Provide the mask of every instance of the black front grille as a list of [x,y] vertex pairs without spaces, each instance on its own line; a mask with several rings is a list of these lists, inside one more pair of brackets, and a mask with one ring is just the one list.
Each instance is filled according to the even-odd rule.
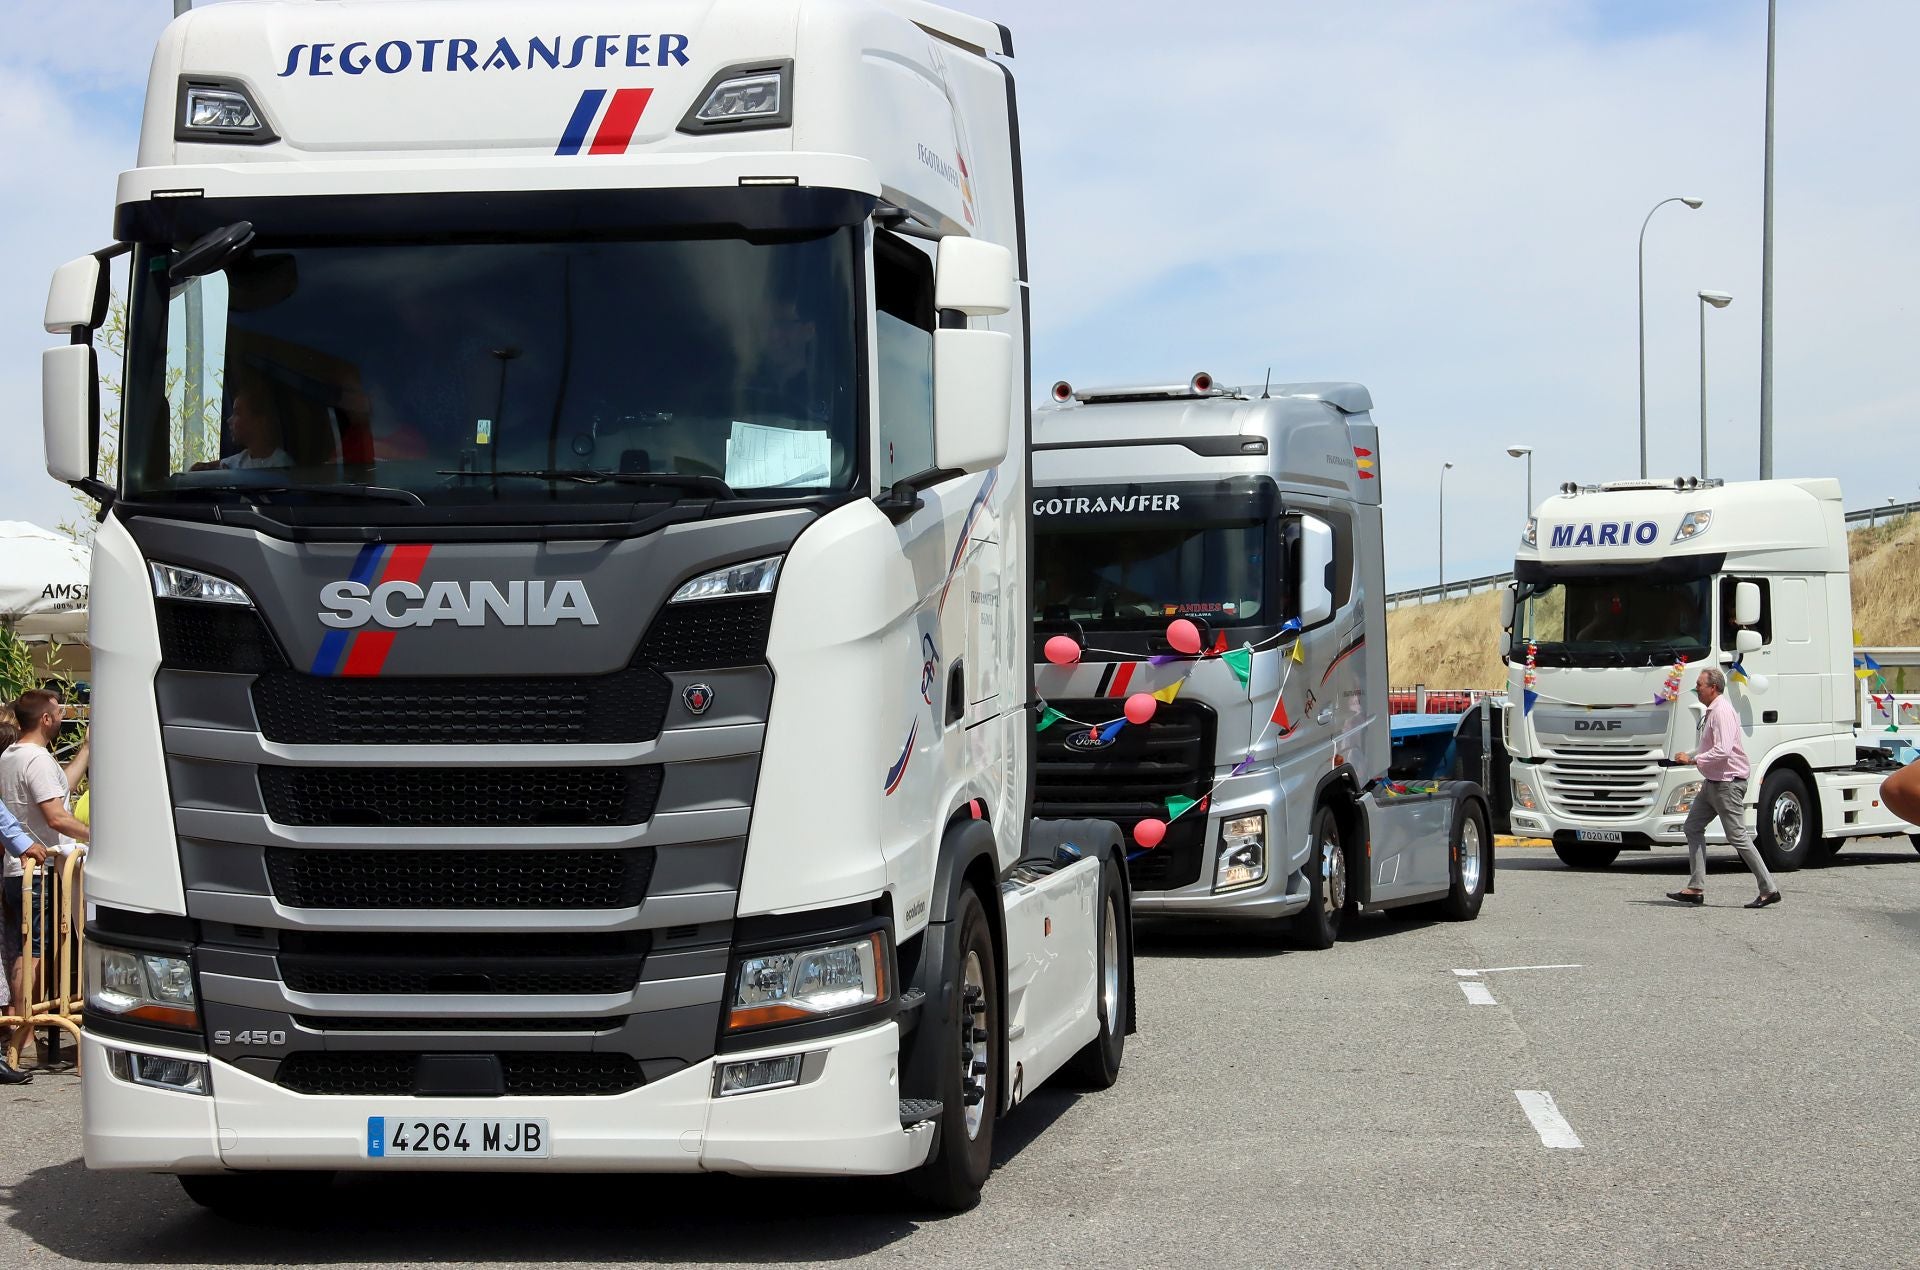
[[657,737],[669,705],[670,683],[652,670],[631,668],[610,675],[565,677],[321,678],[289,672],[266,674],[252,685],[253,701],[263,735],[270,741],[291,744],[614,744],[646,742]]
[[[588,995],[630,992],[639,982],[651,939],[646,932],[588,933],[569,935],[353,934],[283,931],[277,959],[283,982],[293,991],[335,994],[386,995]],[[542,1026],[558,1026],[559,1020],[529,1020]]]
[[536,768],[455,767],[451,768],[338,768],[262,766],[257,771],[267,813],[280,824],[310,826],[570,826],[642,824],[651,816],[663,778],[660,767]]
[[286,660],[258,613],[250,607],[195,601],[160,599],[155,602],[162,663],[168,669],[246,674],[286,668]]
[[[1090,818],[1117,821],[1128,840],[1130,882],[1138,890],[1170,890],[1198,881],[1205,860],[1206,814],[1197,807],[1171,823],[1160,846],[1143,851],[1132,838],[1133,825],[1144,818],[1167,819],[1167,797],[1202,798],[1212,773],[1217,717],[1211,708],[1197,703],[1177,702],[1160,705],[1149,724],[1123,728],[1109,747],[1080,749],[1073,742],[1087,731],[1062,722],[1040,734],[1036,743],[1036,817],[1069,819]],[[1048,703],[1075,719],[1104,720],[1118,716],[1119,700],[1081,700]]]
[[[630,1092],[644,1083],[638,1061],[628,1055],[560,1052],[508,1052],[497,1054],[507,1096],[606,1096]],[[282,1087],[300,1094],[327,1096],[407,1096],[415,1093],[417,1054],[394,1052],[308,1052],[294,1053],[280,1063],[275,1081]]]
[[294,1020],[304,1027],[318,1031],[419,1033],[426,1032],[467,1032],[487,1034],[526,1032],[570,1032],[593,1033],[617,1030],[625,1021],[620,1018],[531,1018],[521,1017],[491,1018],[367,1017],[329,1017],[300,1015]]
[[682,603],[665,607],[649,628],[635,660],[662,670],[714,669],[763,664],[773,605],[772,595]]
[[616,909],[637,907],[645,897],[653,865],[652,848],[604,849],[539,848],[488,850],[269,848],[264,849],[273,896],[289,907],[332,909]]

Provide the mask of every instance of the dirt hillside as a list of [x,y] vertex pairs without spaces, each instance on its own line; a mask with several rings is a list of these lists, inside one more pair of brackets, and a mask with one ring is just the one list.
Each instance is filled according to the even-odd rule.
[[[1423,683],[1431,688],[1500,688],[1506,677],[1498,652],[1499,593],[1495,591],[1440,603],[1403,606],[1388,613],[1389,679],[1394,687]],[[1861,642],[1873,646],[1920,646],[1920,517],[1906,517],[1885,524],[1859,529],[1850,534],[1854,620]]]

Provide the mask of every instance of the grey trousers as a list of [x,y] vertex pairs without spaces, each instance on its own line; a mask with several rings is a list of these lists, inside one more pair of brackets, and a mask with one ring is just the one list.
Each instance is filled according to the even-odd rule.
[[1691,865],[1690,888],[1704,892],[1706,877],[1706,847],[1703,831],[1717,816],[1728,839],[1756,879],[1761,895],[1778,889],[1744,822],[1744,802],[1748,782],[1744,780],[1718,781],[1703,780],[1700,794],[1693,802],[1683,826]]

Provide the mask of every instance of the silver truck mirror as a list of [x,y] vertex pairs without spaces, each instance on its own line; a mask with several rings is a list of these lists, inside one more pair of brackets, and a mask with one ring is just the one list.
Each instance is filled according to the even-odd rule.
[[1752,582],[1740,582],[1735,586],[1733,624],[1739,627],[1755,627],[1761,620],[1761,595],[1759,586]]
[[1759,632],[1748,629],[1741,629],[1736,632],[1734,646],[1736,654],[1743,655],[1759,651],[1763,645],[1763,640]]
[[93,426],[98,404],[98,385],[95,351],[87,344],[73,344],[46,350],[43,354],[42,377],[43,401],[43,432],[47,472],[55,479],[71,485],[94,477],[92,453]]
[[1334,534],[1330,525],[1314,516],[1302,515],[1300,519],[1300,576],[1298,586],[1298,613],[1302,628],[1310,628],[1331,618],[1334,610],[1332,581],[1331,577],[1334,559]]
[[1503,631],[1511,632],[1514,624],[1516,612],[1516,602],[1514,590],[1510,587],[1502,589],[1500,601],[1500,624]]
[[1008,452],[1012,408],[1014,345],[1010,333],[967,329],[942,329],[934,332],[934,463],[936,468],[970,473],[983,471],[1004,462]]
[[1500,641],[1500,654],[1503,660],[1511,660],[1514,643],[1513,635],[1511,629],[1503,629]]
[[942,310],[956,310],[970,317],[996,316],[1009,312],[1014,306],[1016,297],[1015,266],[1012,252],[997,243],[957,236],[948,236],[940,240],[936,265],[935,308]]

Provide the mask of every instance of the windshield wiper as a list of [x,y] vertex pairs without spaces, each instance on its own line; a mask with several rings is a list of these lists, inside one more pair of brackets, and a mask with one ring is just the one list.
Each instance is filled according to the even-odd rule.
[[367,501],[399,502],[413,506],[425,506],[424,500],[411,491],[399,488],[362,484],[311,485],[234,483],[228,484],[197,484],[165,490],[149,491],[140,496],[145,497],[157,494],[184,499],[207,493],[231,493],[246,497],[289,493]]
[[438,475],[470,477],[476,479],[501,477],[573,482],[592,485],[610,482],[625,484],[645,484],[703,493],[717,499],[730,499],[736,497],[735,491],[727,482],[717,477],[695,474],[655,472],[605,472],[594,469],[514,469],[495,472],[475,471],[439,470]]

